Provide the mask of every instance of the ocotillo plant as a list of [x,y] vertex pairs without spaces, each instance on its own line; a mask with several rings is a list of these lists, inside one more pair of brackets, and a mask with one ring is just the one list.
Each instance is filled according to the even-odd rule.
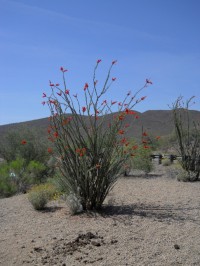
[[183,169],[187,172],[187,176],[184,181],[195,181],[199,179],[200,169],[200,125],[195,122],[196,121],[191,121],[189,110],[190,105],[194,97],[192,97],[184,103],[182,97],[180,97],[172,104],[173,117],[175,128],[175,130],[178,142],[178,151],[182,157],[181,164]]
[[[124,147],[128,145],[128,141],[124,136],[126,128],[123,124],[123,120],[128,115],[132,115],[135,120],[136,113],[131,109],[137,104],[146,98],[137,95],[152,82],[147,79],[143,87],[133,95],[129,91],[121,102],[112,101],[108,102],[106,95],[110,87],[117,78],[111,77],[111,70],[117,61],[113,61],[110,66],[104,82],[102,88],[98,88],[98,83],[96,79],[97,70],[101,61],[99,58],[96,63],[94,70],[92,84],[85,83],[83,87],[84,101],[83,106],[76,93],[71,95],[71,91],[67,88],[65,75],[67,70],[62,67],[60,68],[63,78],[63,88],[58,84],[54,84],[50,82],[51,93],[48,97],[46,93],[43,93],[43,97],[48,99],[42,103],[47,103],[51,113],[49,131],[49,138],[54,144],[55,154],[61,174],[60,180],[65,191],[76,196],[79,200],[84,210],[100,209],[108,193],[115,183],[121,172],[122,167],[130,154]],[[114,114],[112,111],[114,105],[118,105],[118,112]],[[108,114],[112,116],[112,120],[105,121]],[[54,152],[53,148],[49,148],[49,152]]]

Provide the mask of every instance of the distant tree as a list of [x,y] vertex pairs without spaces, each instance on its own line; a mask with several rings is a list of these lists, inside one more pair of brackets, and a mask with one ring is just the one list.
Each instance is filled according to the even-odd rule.
[[26,164],[27,164],[31,161],[45,162],[49,156],[47,150],[47,142],[43,141],[41,137],[39,136],[37,131],[33,129],[29,129],[28,127],[21,127],[17,129],[18,130],[8,132],[5,136],[1,141],[0,146],[0,153],[3,158],[8,162],[10,162],[17,159],[18,158],[22,158],[24,159]]

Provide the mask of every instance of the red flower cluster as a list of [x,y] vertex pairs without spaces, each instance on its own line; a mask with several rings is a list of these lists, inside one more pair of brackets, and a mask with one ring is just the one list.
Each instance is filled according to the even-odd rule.
[[83,113],[88,109],[84,106],[83,108],[82,106],[82,109]]
[[22,140],[21,143],[23,145],[27,144],[27,141],[26,140]]
[[126,132],[124,130],[120,130],[119,129],[118,134],[122,135]]
[[58,132],[54,132],[53,135],[55,138],[58,138],[59,135]]
[[47,149],[48,153],[52,153],[53,152],[52,148],[49,148]]
[[60,69],[63,73],[67,71],[69,70],[62,68],[64,67],[60,67]]
[[68,118],[63,119],[62,124],[63,126],[68,124],[72,119],[72,117],[68,117]]
[[84,90],[85,92],[87,88],[88,89],[89,86],[87,82],[86,84],[85,82]]
[[140,98],[142,99],[140,100],[144,100],[146,97],[146,96],[144,96]]
[[123,121],[121,120],[124,120],[124,114],[120,114],[122,115],[119,115],[118,119],[119,117],[119,120]]
[[127,108],[126,107],[125,112],[127,115],[131,114],[135,114],[135,112]]
[[77,150],[76,148],[76,153],[81,157],[85,155],[86,151],[86,148],[78,148]]

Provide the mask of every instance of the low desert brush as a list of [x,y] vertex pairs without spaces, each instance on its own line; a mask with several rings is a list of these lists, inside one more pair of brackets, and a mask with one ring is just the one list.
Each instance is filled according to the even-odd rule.
[[45,184],[42,184],[35,186],[31,188],[28,194],[28,198],[30,202],[36,210],[40,210],[44,209],[49,200],[55,199],[54,198],[57,192],[55,187],[51,184],[47,184],[49,183]]

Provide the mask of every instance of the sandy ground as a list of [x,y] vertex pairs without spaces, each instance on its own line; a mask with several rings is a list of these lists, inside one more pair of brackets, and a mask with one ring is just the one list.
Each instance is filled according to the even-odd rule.
[[167,167],[157,166],[156,172],[152,173],[148,178],[134,176],[120,179],[107,198],[101,215],[93,213],[71,216],[67,206],[64,202],[60,201],[51,202],[45,211],[41,212],[35,211],[27,199],[27,195],[22,195],[0,200],[0,265],[4,266],[39,265],[77,266],[81,265],[104,266],[123,266],[127,265],[146,266],[174,266],[183,265],[187,266],[200,265],[200,183],[183,183],[169,177],[166,171]]

